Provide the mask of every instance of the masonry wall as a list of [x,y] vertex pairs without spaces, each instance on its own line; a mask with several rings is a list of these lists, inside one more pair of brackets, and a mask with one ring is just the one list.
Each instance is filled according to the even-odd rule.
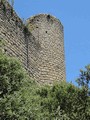
[[19,59],[23,64],[26,68],[27,64],[27,50],[26,46],[27,48],[26,42],[27,42],[25,38],[24,31],[24,27],[22,22],[19,17],[18,17],[14,11],[12,11],[12,7],[6,2],[5,4],[0,3],[0,39],[4,41],[5,45],[4,51],[11,56],[15,56],[15,57],[19,58]]
[[[63,31],[63,27],[60,21],[54,17],[50,15],[44,14],[41,14],[34,16],[30,18],[27,20],[27,24],[28,28],[32,34],[34,36],[38,46],[37,51],[36,57],[35,61],[37,69],[34,74],[36,79],[43,83],[46,83],[44,82],[51,84],[56,81],[65,80],[65,71],[64,48],[64,42]],[[30,56],[30,51],[28,52],[29,56]]]
[[[3,48],[4,52],[10,56],[13,56],[19,59],[24,67],[24,68],[28,70],[30,75],[32,76],[33,71],[31,70],[33,69],[29,69],[30,67],[28,65],[28,44],[30,44],[30,47],[29,47],[31,51],[36,52],[36,49],[32,49],[36,47],[34,46],[37,46],[35,42],[34,38],[28,30],[24,25],[22,21],[12,9],[12,7],[7,3],[9,2],[5,2],[3,5],[0,1],[0,40],[4,41],[5,47]],[[33,64],[32,65],[33,67]]]
[[12,9],[12,8],[7,2],[4,4],[3,5],[0,1],[0,40],[3,40],[5,43],[5,47],[3,48],[5,53],[11,56],[14,56],[18,58],[21,62],[24,67],[35,80],[39,83],[51,84],[55,81],[65,80],[65,71],[64,56],[64,52],[63,45],[64,47],[63,40],[63,27],[59,21],[55,18],[49,15],[45,15],[43,14],[35,16],[27,20],[27,27],[24,26],[22,21]]

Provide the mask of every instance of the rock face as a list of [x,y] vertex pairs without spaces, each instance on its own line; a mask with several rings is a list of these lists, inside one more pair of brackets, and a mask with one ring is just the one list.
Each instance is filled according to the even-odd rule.
[[[64,56],[64,44],[63,31],[63,27],[59,20],[54,17],[50,15],[44,14],[40,14],[32,17],[28,19],[26,23],[26,27],[24,26],[22,21],[17,15],[14,10],[12,13],[12,9],[10,5],[6,2],[4,7],[2,3],[0,3],[0,39],[4,41],[5,41],[5,47],[3,48],[5,52],[6,53],[11,56],[15,56],[16,57],[21,61],[22,65],[26,68],[30,75],[31,76],[39,83],[42,84],[53,84],[53,82],[58,81],[65,80],[65,66],[64,61],[65,63]],[[5,10],[3,9],[5,6]]]

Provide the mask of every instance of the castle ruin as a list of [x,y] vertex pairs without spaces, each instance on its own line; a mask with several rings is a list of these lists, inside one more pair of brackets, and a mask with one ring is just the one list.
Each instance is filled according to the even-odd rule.
[[34,78],[38,83],[43,84],[51,84],[56,81],[66,80],[65,79],[65,69],[64,50],[64,43],[63,26],[59,20],[52,16],[47,14],[42,14],[36,15],[26,20],[26,26],[24,25],[22,21],[17,15],[8,2],[4,2],[6,3],[4,4],[0,2],[0,40],[6,41],[5,42],[5,47],[3,48],[5,53],[11,56],[17,57],[21,62],[24,68],[29,72],[30,76]]

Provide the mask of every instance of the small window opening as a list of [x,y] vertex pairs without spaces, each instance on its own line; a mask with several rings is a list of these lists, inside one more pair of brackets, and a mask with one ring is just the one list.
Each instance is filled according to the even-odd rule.
[[50,19],[50,15],[47,15],[47,19]]
[[47,15],[47,21],[51,20],[50,19],[50,15]]
[[4,52],[7,52],[7,49],[4,49]]
[[47,31],[46,32],[47,34]]

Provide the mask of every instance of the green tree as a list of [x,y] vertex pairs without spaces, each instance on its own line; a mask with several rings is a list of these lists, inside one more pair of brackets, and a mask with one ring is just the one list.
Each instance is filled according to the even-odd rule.
[[83,105],[82,109],[84,114],[83,119],[87,120],[85,119],[89,120],[90,118],[90,65],[87,65],[85,68],[85,70],[80,70],[80,75],[78,79],[76,80],[79,86],[82,90],[83,91],[80,95],[83,101]]
[[80,75],[78,79],[76,80],[79,86],[84,87],[88,92],[88,96],[90,92],[90,65],[88,65],[84,68],[87,70],[80,70]]
[[25,120],[27,117],[27,119],[32,118],[32,120],[33,120],[35,116],[33,111],[36,111],[37,113],[36,107],[38,103],[39,102],[32,102],[36,100],[37,100],[37,94],[34,98],[35,91],[37,87],[37,86],[33,80],[31,80],[31,79],[22,67],[20,63],[14,58],[9,57],[1,52],[0,53],[0,120]]
[[78,79],[77,80],[79,87],[77,87],[72,84],[66,82],[62,82],[55,84],[51,86],[38,86],[35,82],[35,81],[31,79],[24,69],[22,67],[20,63],[15,58],[9,57],[2,51],[4,43],[0,42],[0,120],[90,120],[90,65],[86,66],[86,70],[80,70],[80,75]]

